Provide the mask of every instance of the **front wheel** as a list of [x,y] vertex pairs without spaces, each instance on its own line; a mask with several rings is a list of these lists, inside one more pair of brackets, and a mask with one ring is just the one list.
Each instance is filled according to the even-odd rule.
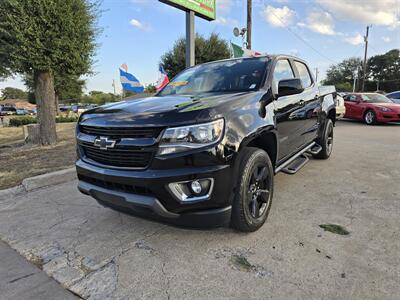
[[370,110],[368,110],[364,115],[364,122],[368,125],[372,125],[376,123],[376,115],[374,111]]
[[240,176],[237,183],[232,207],[231,226],[239,231],[248,232],[255,231],[261,227],[266,220],[270,210],[273,193],[273,169],[271,161],[267,153],[261,149],[248,147],[244,149],[239,164]]

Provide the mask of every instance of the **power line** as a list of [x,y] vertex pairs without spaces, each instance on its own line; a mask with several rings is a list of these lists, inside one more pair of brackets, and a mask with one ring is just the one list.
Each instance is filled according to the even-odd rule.
[[337,64],[338,63],[327,56],[322,53],[314,47],[304,39],[298,34],[288,27],[286,27],[286,25],[281,18],[276,15],[272,10],[271,12],[282,24],[286,30],[287,30],[295,36],[311,49],[324,58],[335,64]]

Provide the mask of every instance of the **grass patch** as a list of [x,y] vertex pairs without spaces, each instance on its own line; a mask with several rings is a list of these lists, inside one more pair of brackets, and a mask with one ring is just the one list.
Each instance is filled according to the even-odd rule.
[[0,128],[0,190],[12,187],[21,183],[23,179],[34,176],[71,167],[74,165],[76,157],[75,140],[75,123],[63,123],[57,125],[57,129],[58,143],[53,146],[37,146],[27,145],[23,143],[22,127],[8,127]]
[[339,225],[333,224],[322,224],[318,226],[323,229],[325,230],[323,231],[329,231],[329,232],[341,235],[347,235],[351,233],[348,231],[343,227]]
[[248,261],[246,257],[242,255],[235,254],[231,256],[231,263],[239,269],[244,271],[249,272],[253,269],[253,265]]

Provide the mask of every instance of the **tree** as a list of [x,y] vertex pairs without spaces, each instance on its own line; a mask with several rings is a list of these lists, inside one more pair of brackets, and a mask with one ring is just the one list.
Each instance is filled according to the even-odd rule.
[[[54,76],[55,103],[56,108],[56,112],[58,112],[58,104],[59,100],[76,100],[80,99],[82,95],[82,91],[85,85],[85,80],[80,79],[80,77],[76,75],[60,74],[55,73]],[[36,103],[34,95],[34,82],[32,74],[24,74],[23,79],[25,84],[28,88],[29,92],[28,99],[30,103]]]
[[153,84],[148,84],[145,88],[144,92],[147,93],[151,94],[152,93],[156,93],[157,89],[156,91],[156,86]]
[[[224,40],[220,38],[218,34],[212,33],[207,39],[200,35],[196,33],[195,44],[195,63],[198,64],[228,58],[230,57],[230,53],[228,43]],[[161,62],[170,79],[178,74],[181,71],[185,69],[185,50],[186,40],[183,38],[179,38],[175,43],[172,49],[165,53],[161,58]]]
[[94,103],[100,105],[110,102],[113,102],[117,100],[117,96],[111,93],[106,93],[99,91],[91,91],[90,90],[89,95],[85,95],[80,99],[82,103]]
[[1,90],[3,100],[4,99],[21,99],[26,100],[28,97],[28,93],[20,89],[11,87],[5,87],[5,88]]
[[340,64],[330,66],[326,74],[326,78],[323,82],[323,84],[330,85],[334,85],[343,87],[347,88],[353,86],[354,73],[358,73],[358,78],[362,78],[362,62],[361,58],[352,58],[346,59],[339,63]]
[[386,90],[384,91],[388,92],[400,89],[400,50],[396,49],[393,49],[384,54],[380,55],[376,55],[369,58],[368,63],[368,75],[369,79],[374,81],[377,84],[368,84],[367,88]]
[[12,74],[33,74],[34,93],[38,108],[38,118],[40,134],[40,143],[44,145],[56,143],[57,138],[55,124],[55,91],[54,74],[64,74],[70,76],[78,76],[90,72],[96,46],[95,39],[97,31],[96,22],[98,15],[98,4],[88,0],[0,0],[0,77],[6,77]]

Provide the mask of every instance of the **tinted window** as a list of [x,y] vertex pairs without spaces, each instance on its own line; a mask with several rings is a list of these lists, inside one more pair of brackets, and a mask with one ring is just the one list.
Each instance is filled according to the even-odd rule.
[[294,78],[294,74],[292,69],[288,60],[284,59],[286,60],[278,60],[275,67],[273,75],[273,83],[276,89],[277,92],[278,90],[278,84],[280,80],[285,79],[289,79]]
[[296,61],[295,60],[295,65],[299,73],[300,78],[304,89],[312,85],[312,81],[313,82],[308,69],[306,65],[300,62]]
[[362,94],[361,96],[362,100],[368,103],[392,103],[392,101],[390,99],[383,95],[379,94]]
[[349,101],[354,102],[358,99],[357,98],[355,95],[346,95],[344,98],[345,101]]
[[193,67],[182,72],[175,77],[157,96],[203,93],[210,92],[227,92],[246,91],[257,90],[261,83],[269,58],[264,57],[262,58],[251,58],[230,60],[204,64]]

